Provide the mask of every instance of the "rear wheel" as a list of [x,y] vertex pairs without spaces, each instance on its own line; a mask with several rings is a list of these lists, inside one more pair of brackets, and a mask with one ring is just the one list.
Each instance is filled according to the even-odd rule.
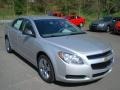
[[49,58],[45,55],[40,55],[38,58],[38,71],[41,78],[45,81],[49,83],[51,83],[55,81],[54,70],[51,62]]
[[6,50],[8,53],[12,53],[13,50],[12,49],[10,45],[9,39],[7,37],[5,40],[5,44]]

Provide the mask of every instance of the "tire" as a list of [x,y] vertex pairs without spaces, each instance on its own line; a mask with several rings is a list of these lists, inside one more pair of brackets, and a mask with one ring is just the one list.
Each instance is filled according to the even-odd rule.
[[8,53],[12,53],[13,51],[10,45],[9,39],[7,38],[5,38],[5,44],[6,50]]
[[48,83],[53,83],[55,80],[55,78],[53,66],[49,58],[45,55],[40,55],[38,58],[38,72],[40,76],[42,79],[43,80]]
[[110,28],[111,27],[107,26],[106,32],[110,32]]

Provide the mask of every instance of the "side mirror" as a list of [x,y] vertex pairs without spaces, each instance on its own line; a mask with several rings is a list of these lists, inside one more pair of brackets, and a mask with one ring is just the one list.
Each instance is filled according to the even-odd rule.
[[30,30],[27,29],[22,32],[23,35],[26,35],[30,36],[35,37],[35,33],[34,35],[33,32]]

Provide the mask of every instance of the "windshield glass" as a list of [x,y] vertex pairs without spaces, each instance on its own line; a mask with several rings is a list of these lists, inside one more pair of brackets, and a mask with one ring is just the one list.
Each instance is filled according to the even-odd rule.
[[39,34],[43,37],[45,38],[46,37],[54,37],[63,36],[72,35],[78,34],[82,34],[86,33],[84,32],[75,26],[71,24],[67,21],[63,19],[45,19],[43,20],[36,20],[34,21],[38,30]]
[[112,17],[103,17],[102,21],[103,20],[104,21],[108,21],[112,20]]

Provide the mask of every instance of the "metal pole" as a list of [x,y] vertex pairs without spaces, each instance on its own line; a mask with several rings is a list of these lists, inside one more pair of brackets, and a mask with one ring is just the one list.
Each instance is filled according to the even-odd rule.
[[100,0],[97,0],[97,19],[101,18],[100,17]]
[[65,0],[65,6],[66,14],[69,14],[67,3],[67,0]]
[[15,10],[14,6],[15,6],[14,0],[12,0],[12,7],[13,5],[12,9],[13,13],[13,18],[15,18]]
[[27,7],[27,12],[26,10],[27,14],[28,15],[29,15],[28,8],[29,10],[28,5],[28,0],[26,1]]

